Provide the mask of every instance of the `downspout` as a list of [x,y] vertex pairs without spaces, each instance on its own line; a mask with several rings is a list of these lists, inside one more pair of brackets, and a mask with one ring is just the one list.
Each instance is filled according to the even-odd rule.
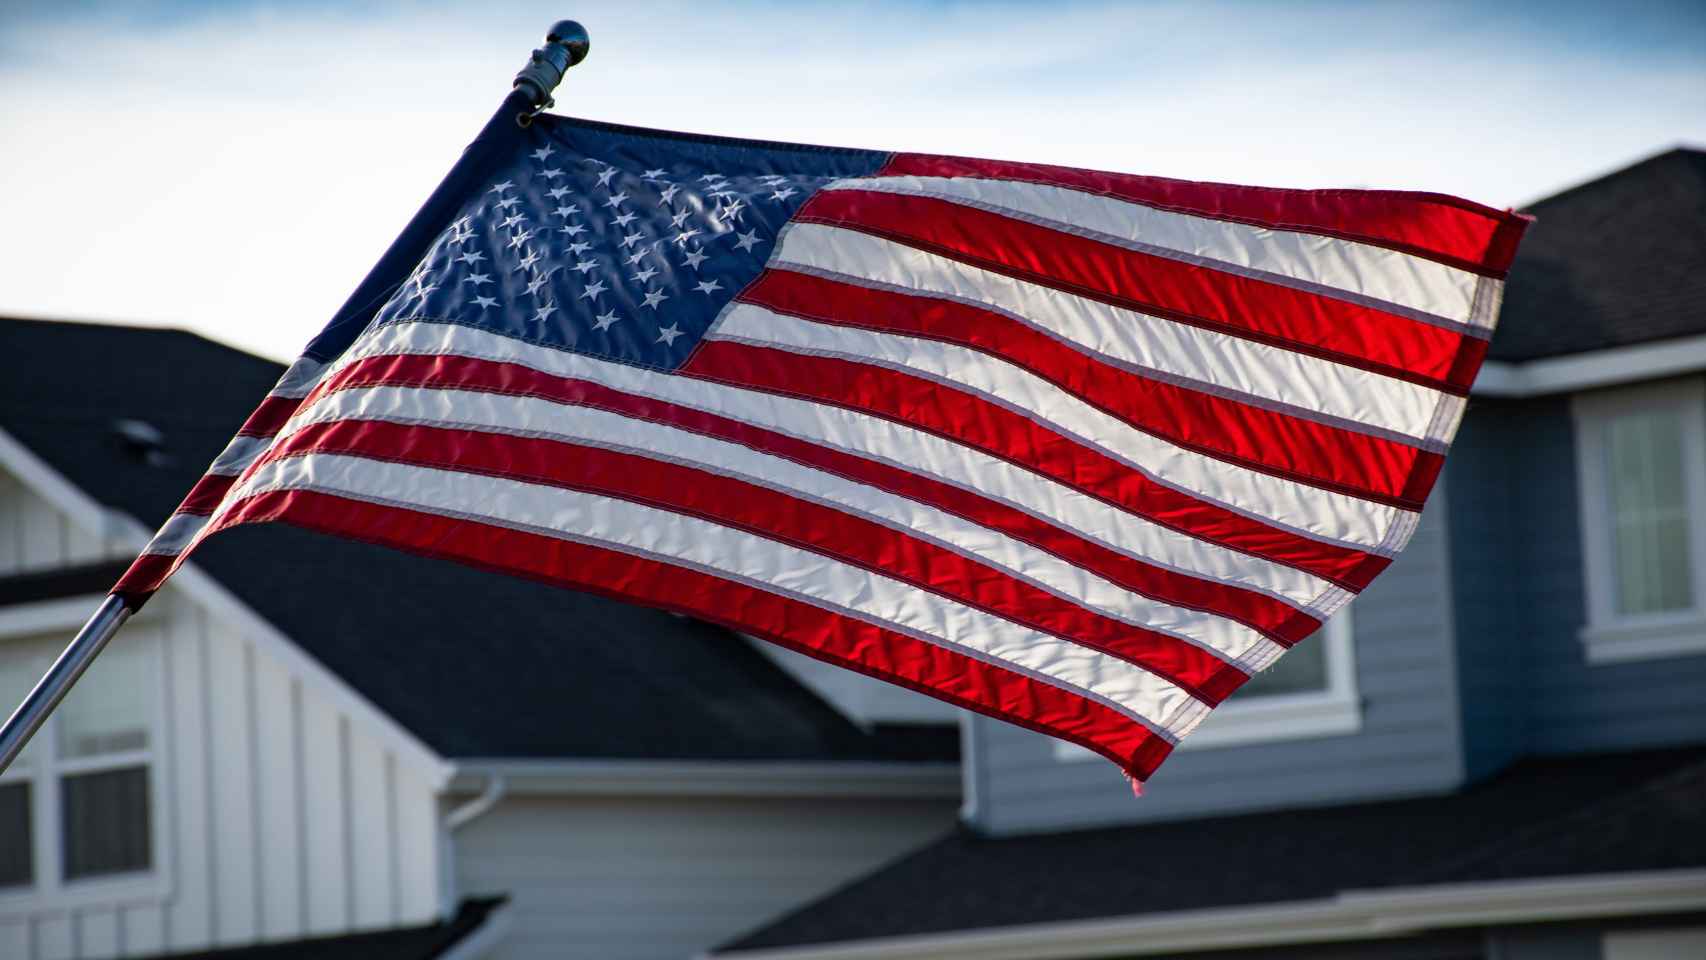
[[451,810],[445,815],[440,833],[440,916],[447,920],[455,914],[458,901],[454,868],[454,846],[452,834],[488,812],[501,801],[506,791],[506,781],[499,773],[487,774],[485,786],[481,793],[466,803]]

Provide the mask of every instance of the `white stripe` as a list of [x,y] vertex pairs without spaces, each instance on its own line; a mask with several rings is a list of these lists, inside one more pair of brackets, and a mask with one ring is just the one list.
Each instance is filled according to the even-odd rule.
[[327,365],[304,355],[292,363],[271,391],[269,396],[299,398],[305,396],[317,384]]
[[206,472],[211,475],[230,476],[238,475],[265,452],[274,441],[273,437],[240,436],[233,438]]
[[988,306],[1026,321],[1068,341],[1122,363],[1308,415],[1317,414],[1345,424],[1362,425],[1416,440],[1442,441],[1428,427],[1446,394],[1428,387],[1214,331],[1151,316],[977,268],[909,246],[853,230],[796,221],[786,229],[770,265],[840,274]]
[[717,573],[784,595],[805,598],[981,659],[1019,670],[1113,706],[1172,740],[1184,735],[1209,708],[1163,678],[1121,660],[934,595],[864,569],[736,529],[627,501],[501,478],[337,455],[310,455],[265,463],[243,482],[230,502],[268,491],[304,489],[468,519],[617,549]]
[[1489,317],[1478,317],[1474,305],[1480,275],[1403,252],[1334,237],[1264,227],[1164,210],[1072,188],[1004,180],[928,177],[884,177],[840,180],[824,188],[928,196],[985,209],[1161,255],[1182,254],[1178,259],[1234,268],[1239,272],[1297,281],[1462,324],[1491,325]]
[[1287,527],[1304,530],[1322,538],[1373,549],[1384,543],[1403,510],[1281,478],[1191,451],[1137,429],[1047,381],[1005,361],[976,350],[932,340],[817,322],[780,315],[753,304],[737,304],[722,316],[711,338],[735,340],[810,354],[827,355],[914,371],[971,388],[985,397],[1094,447],[1163,485]]
[[174,514],[167,520],[142,551],[142,555],[176,555],[182,552],[207,524],[209,518],[203,515],[185,514]]
[[396,354],[454,355],[520,364],[550,375],[586,379],[629,394],[649,397],[716,414],[948,482],[1042,518],[1084,538],[1152,564],[1212,580],[1246,586],[1308,609],[1332,610],[1343,601],[1343,590],[1308,572],[1242,553],[1165,528],[1066,486],[960,444],[888,420],[822,404],[709,382],[538,346],[461,325],[422,322],[384,324],[356,343],[339,364],[370,356]]
[[573,408],[539,398],[413,387],[364,387],[339,391],[320,399],[294,426],[351,419],[493,432],[587,444],[686,465],[780,491],[876,521],[909,535],[925,538],[1095,612],[1192,643],[1253,672],[1284,651],[1250,627],[1224,617],[1163,603],[1130,591],[1040,549],[954,515],[794,461],[674,427],[593,408]]

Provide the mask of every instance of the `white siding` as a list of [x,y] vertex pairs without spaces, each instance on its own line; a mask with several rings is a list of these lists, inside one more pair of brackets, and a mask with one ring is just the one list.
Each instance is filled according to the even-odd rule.
[[955,800],[691,798],[560,798],[513,796],[454,835],[454,867],[461,896],[506,892],[510,897],[510,932],[490,957],[500,960],[585,956],[611,960],[685,958],[823,893],[948,831],[955,817]]
[[[213,616],[169,585],[120,637],[157,646],[162,677],[153,765],[158,782],[153,876],[65,893],[0,898],[0,957],[6,960],[129,957],[434,922],[439,912],[436,795],[427,777],[333,700],[264,642]],[[101,525],[87,517],[75,524],[0,470],[0,576],[79,563],[117,554],[91,533]]]

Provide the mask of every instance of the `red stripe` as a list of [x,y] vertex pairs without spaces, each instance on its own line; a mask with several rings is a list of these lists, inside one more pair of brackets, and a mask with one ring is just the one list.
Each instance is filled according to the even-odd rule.
[[210,515],[237,479],[234,475],[207,474],[202,476],[192,488],[175,512],[181,514]]
[[1464,375],[1458,356],[1484,357],[1488,342],[1436,326],[1315,293],[1132,250],[943,199],[869,191],[833,190],[818,192],[796,215],[794,219],[856,229],[1030,282],[1129,309],[1455,393],[1467,393],[1476,367],[1469,367],[1466,379],[1454,382],[1447,378]]
[[[366,358],[344,369],[323,385],[327,391],[364,386],[386,385],[478,390],[510,395],[539,397],[561,403],[587,406],[731,441],[924,503],[1017,538],[1134,591],[1160,601],[1221,614],[1253,627],[1288,645],[1316,631],[1321,622],[1278,599],[1251,590],[1178,573],[1113,551],[1015,508],[925,476],[685,406],[623,393],[595,383],[551,376],[517,364],[447,356],[396,355]],[[1390,561],[1361,554],[1361,562],[1343,567],[1346,580],[1369,580]]]
[[917,154],[896,154],[875,176],[917,176],[994,178],[1073,188],[1159,208],[1211,218],[1337,237],[1397,250],[1489,276],[1502,277],[1507,272],[1529,218],[1444,195],[1404,191],[1372,190],[1296,190],[1207,183],[1094,171],[1048,165]]
[[313,425],[295,434],[267,460],[313,453],[340,453],[507,478],[609,496],[704,519],[832,557],[1128,661],[1164,677],[1210,705],[1217,704],[1248,677],[1209,651],[1177,638],[1127,624],[1061,598],[946,548],[896,531],[880,523],[754,484],[679,464],[593,446],[492,433],[365,421],[339,421]]
[[156,591],[175,568],[179,556],[171,555],[144,554],[135,559],[109,593],[123,597],[131,611],[139,610],[151,595]]
[[239,430],[238,434],[244,436],[265,437],[275,435],[303,401],[300,397],[269,396],[261,402]]
[[1423,501],[1444,457],[1406,444],[1330,426],[1142,376],[1100,361],[1028,325],[994,312],[963,303],[859,286],[786,270],[767,270],[739,298],[779,312],[823,322],[934,339],[980,350],[1026,369],[1142,431],[1158,436],[1191,450],[1277,476],[1413,509]]
[[922,692],[942,700],[1080,744],[1110,758],[1138,780],[1146,779],[1169,753],[1170,745],[1140,724],[1102,704],[1029,677],[860,620],[698,571],[611,550],[428,513],[370,504],[308,491],[265,493],[244,501],[219,524],[221,529],[244,523],[282,521],[330,534],[380,544],[686,614],[758,636],[813,657]]
[[1332,579],[1341,579],[1343,570],[1356,567],[1368,554],[1346,547],[1311,540],[1165,486],[1126,465],[1000,405],[917,376],[838,358],[812,356],[727,341],[705,340],[680,372],[712,380],[841,406],[887,418],[984,451],[1179,532]]

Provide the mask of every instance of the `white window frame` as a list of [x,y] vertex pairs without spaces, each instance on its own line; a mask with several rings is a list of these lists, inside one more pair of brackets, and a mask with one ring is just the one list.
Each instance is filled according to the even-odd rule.
[[[168,700],[160,634],[153,618],[144,613],[131,618],[119,642],[146,646],[145,668],[154,675],[146,680],[155,687],[154,708],[149,719],[148,748],[93,757],[58,759],[55,718],[51,716],[32,740],[34,766],[0,773],[0,784],[29,781],[33,882],[28,886],[0,888],[0,918],[88,906],[108,906],[164,902],[170,895],[166,820],[165,767],[168,760],[164,738]],[[144,765],[148,776],[151,866],[146,870],[75,879],[64,878],[60,778],[79,773],[139,765]],[[104,597],[86,596],[0,607],[0,644],[47,635],[69,638]],[[14,705],[0,707],[8,712]]]
[[[1612,663],[1706,653],[1706,379],[1696,377],[1576,395],[1572,399],[1577,455],[1578,497],[1587,621],[1578,633],[1588,663]],[[1611,507],[1606,474],[1604,434],[1606,422],[1621,415],[1660,410],[1677,413],[1681,438],[1694,607],[1689,610],[1632,615],[1617,613]]]
[[[1361,729],[1362,708],[1356,682],[1353,615],[1351,605],[1334,614],[1310,642],[1323,643],[1327,685],[1320,690],[1245,696],[1236,693],[1209,714],[1198,728],[1178,743],[1177,750],[1212,749],[1282,741],[1304,740],[1353,734]],[[1067,741],[1053,741],[1055,759],[1062,761],[1078,761],[1098,758],[1092,751]]]

